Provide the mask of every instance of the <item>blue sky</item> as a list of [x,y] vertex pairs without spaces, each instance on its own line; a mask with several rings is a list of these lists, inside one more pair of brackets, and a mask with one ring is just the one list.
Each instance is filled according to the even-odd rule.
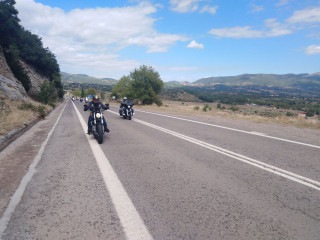
[[160,1],[116,0],[15,0],[22,26],[41,37],[45,47],[49,48],[55,55],[62,71],[77,74],[85,74],[96,77],[109,77],[118,79],[142,65],[152,66],[160,75],[163,81],[187,81],[192,82],[204,77],[215,76],[232,76],[247,73],[272,73],[276,74],[320,72],[320,0],[314,0],[192,0],[166,0]]

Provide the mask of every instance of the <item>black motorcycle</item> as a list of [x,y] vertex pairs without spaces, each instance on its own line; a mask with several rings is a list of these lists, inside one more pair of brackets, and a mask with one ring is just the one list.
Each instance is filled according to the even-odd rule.
[[97,140],[100,145],[103,141],[104,127],[104,122],[103,114],[104,110],[110,109],[109,108],[109,104],[105,104],[105,106],[107,107],[103,108],[102,107],[96,108],[92,106],[90,108],[86,105],[84,105],[84,111],[90,110],[90,116],[93,116],[93,119],[91,123],[92,125],[92,132],[94,136]]
[[130,102],[126,103],[121,103],[121,105],[119,111],[120,117],[121,115],[124,119],[129,118],[127,119],[131,120],[134,114],[134,112],[133,107],[134,103]]

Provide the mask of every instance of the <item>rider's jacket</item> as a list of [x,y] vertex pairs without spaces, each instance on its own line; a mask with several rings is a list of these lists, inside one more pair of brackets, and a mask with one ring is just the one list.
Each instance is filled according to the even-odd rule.
[[104,104],[101,102],[96,103],[92,101],[90,101],[87,105],[87,107],[91,110],[89,111],[100,110],[98,109],[102,108],[106,110],[109,109],[109,104]]
[[134,105],[131,101],[127,100],[126,100],[122,102],[120,106],[120,108],[129,106],[133,106]]

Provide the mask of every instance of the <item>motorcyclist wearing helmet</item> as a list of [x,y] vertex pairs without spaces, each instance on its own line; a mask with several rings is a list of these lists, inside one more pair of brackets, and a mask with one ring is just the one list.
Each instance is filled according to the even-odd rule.
[[[95,109],[99,109],[100,107],[106,110],[109,109],[109,104],[104,105],[100,100],[99,96],[98,95],[94,95],[92,98],[92,101],[91,101],[87,104],[84,105],[85,110],[86,109],[90,109],[90,111],[94,111]],[[93,121],[94,117],[93,115],[90,115],[88,119],[88,134],[90,135],[92,131],[92,126],[91,122]],[[103,115],[102,114],[104,126],[104,130],[105,132],[109,132],[110,131],[107,126],[107,123]]]
[[[133,106],[133,104],[129,99],[128,101],[127,97],[124,97],[122,103],[121,101],[119,112],[121,116],[122,114],[123,108],[128,105],[132,104]],[[132,111],[134,112],[133,108]]]

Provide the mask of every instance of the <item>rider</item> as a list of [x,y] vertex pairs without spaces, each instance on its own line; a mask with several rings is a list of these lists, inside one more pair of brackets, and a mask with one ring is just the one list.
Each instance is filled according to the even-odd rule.
[[[125,106],[130,104],[133,105],[131,101],[126,98],[128,97],[124,97],[123,100],[120,105],[120,111],[121,113],[124,106],[125,108]],[[132,111],[134,112],[133,108]]]
[[[100,107],[106,110],[109,108],[108,105],[104,105],[100,100],[99,96],[98,95],[94,95],[92,98],[92,101],[91,101],[87,104],[84,105],[86,110],[86,108],[89,108],[91,112],[92,111],[96,109],[99,109]],[[92,126],[91,122],[93,121],[93,115],[90,115],[88,121],[88,135],[89,133],[89,136],[92,131]],[[102,114],[104,126],[104,130],[105,132],[109,132],[110,131],[107,126],[107,123],[103,115]]]

